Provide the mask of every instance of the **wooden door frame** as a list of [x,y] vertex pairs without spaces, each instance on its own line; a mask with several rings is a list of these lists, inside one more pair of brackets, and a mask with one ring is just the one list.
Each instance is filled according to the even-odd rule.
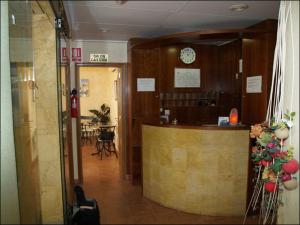
[[[74,183],[74,167],[73,156],[72,137],[72,120],[70,110],[70,100],[69,95],[71,87],[70,84],[70,64],[68,63],[61,63],[61,67],[62,65],[65,69],[65,90],[61,90],[64,91],[65,91],[66,98],[66,102],[67,122],[67,140],[68,150],[67,155],[68,153],[69,164],[68,168],[70,179],[71,177],[70,184],[70,185],[73,189]],[[73,195],[70,196],[70,201],[73,202]]]
[[[118,67],[121,71],[121,77],[123,78],[122,87],[122,92],[123,96],[122,101],[122,106],[123,110],[128,104],[127,91],[127,83],[126,85],[127,77],[127,63],[75,63],[75,84],[76,90],[79,90],[80,84],[80,67]],[[82,155],[81,146],[81,132],[80,117],[81,113],[80,104],[80,98],[78,95],[78,115],[79,115],[76,119],[76,124],[77,146],[78,169],[78,183],[83,184],[84,179],[83,176]],[[120,175],[124,178],[126,171],[126,163],[127,165],[126,158],[123,156],[126,155],[128,150],[126,145],[123,140],[122,149],[119,149],[119,161]],[[123,120],[122,122],[123,124],[122,135],[124,141],[126,138],[126,134],[127,114],[123,116]]]

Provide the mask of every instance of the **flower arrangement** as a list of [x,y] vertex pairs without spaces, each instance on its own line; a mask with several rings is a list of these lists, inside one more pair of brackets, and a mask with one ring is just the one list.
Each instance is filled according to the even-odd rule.
[[256,139],[255,145],[251,149],[251,158],[254,164],[254,170],[256,174],[256,183],[254,189],[253,195],[250,202],[249,207],[252,206],[255,211],[256,205],[260,196],[262,194],[260,207],[263,213],[264,220],[263,224],[270,220],[270,216],[272,213],[271,221],[273,222],[278,208],[281,203],[279,194],[285,190],[293,190],[297,188],[298,184],[297,180],[293,175],[299,170],[299,162],[293,158],[293,146],[286,144],[286,139],[288,138],[290,129],[293,125],[293,121],[295,116],[295,112],[287,112],[280,121],[276,121],[272,119],[269,126],[267,123],[251,125],[250,137]]
[[[251,127],[250,137],[255,141],[255,146],[253,146],[251,156],[254,163],[254,168],[256,175],[255,183],[252,196],[244,218],[244,225],[246,220],[247,214],[250,208],[255,210],[259,201],[259,224],[274,224],[279,207],[282,203],[282,193],[287,190],[293,190],[297,188],[298,183],[294,175],[299,169],[299,162],[293,158],[293,146],[291,145],[292,139],[289,139],[289,145],[286,143],[293,126],[293,120],[295,116],[294,112],[284,114],[284,105],[290,104],[290,109],[293,109],[293,101],[289,101],[289,96],[285,94],[286,89],[290,89],[291,93],[291,99],[294,99],[294,86],[286,85],[285,80],[289,71],[286,68],[286,56],[290,54],[294,62],[294,55],[287,52],[286,45],[286,31],[288,31],[288,23],[292,23],[291,9],[292,5],[290,1],[280,1],[277,35],[277,39],[274,54],[272,80],[268,105],[266,116],[266,120],[269,124],[256,124]],[[292,69],[292,83],[295,76],[294,69]],[[291,45],[293,49],[293,40]]]
[[271,122],[271,129],[275,129],[273,130],[279,129],[284,130],[282,129],[291,128],[293,125],[293,121],[295,116],[295,112],[291,112],[287,111],[288,112],[283,115],[283,119],[280,121],[276,123],[273,118]]

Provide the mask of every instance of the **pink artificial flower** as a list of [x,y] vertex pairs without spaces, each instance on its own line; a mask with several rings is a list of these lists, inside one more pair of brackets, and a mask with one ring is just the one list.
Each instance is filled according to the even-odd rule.
[[277,158],[277,157],[281,158],[282,154],[280,151],[277,151],[277,152],[270,154],[272,158]]
[[267,147],[270,148],[275,148],[277,146],[272,142],[271,142],[267,144]]

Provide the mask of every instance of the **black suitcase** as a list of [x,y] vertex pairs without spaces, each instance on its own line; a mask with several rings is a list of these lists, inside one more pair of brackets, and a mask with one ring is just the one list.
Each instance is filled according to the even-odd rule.
[[94,199],[86,199],[84,193],[83,189],[79,186],[74,186],[74,190],[76,197],[76,202],[73,207],[72,222],[70,222],[74,225],[89,225],[87,224],[99,225],[100,223],[100,211],[96,200]]

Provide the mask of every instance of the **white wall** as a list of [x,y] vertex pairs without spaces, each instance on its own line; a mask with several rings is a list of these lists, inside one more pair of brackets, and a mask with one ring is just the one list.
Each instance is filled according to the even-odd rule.
[[[72,40],[70,44],[71,44],[70,48],[82,48],[82,63],[89,63],[89,57],[91,53],[95,53],[108,54],[108,63],[127,63],[127,41],[115,41],[93,40]],[[73,152],[74,174],[74,179],[78,179],[78,169],[77,148],[77,144],[76,123],[76,119],[72,118],[72,144]],[[71,89],[75,88],[75,63],[71,61],[70,66]]]
[[88,87],[89,85],[89,95],[86,97],[80,97],[80,108],[82,116],[95,116],[88,110],[95,109],[99,110],[101,105],[104,104],[108,105],[110,108],[110,114],[111,122],[114,126],[117,121],[117,102],[115,98],[114,81],[117,80],[118,71],[117,70],[113,72],[108,68],[104,67],[80,67],[80,79],[87,79],[89,82]]
[[[292,16],[288,23],[288,28],[286,34],[286,42],[287,46],[286,59],[285,82],[284,109],[284,111],[288,110],[296,112],[296,118],[294,123],[295,125],[292,129],[292,134],[288,142],[288,144],[290,140],[294,148],[294,158],[299,160],[299,119],[300,115],[299,110],[299,1],[292,1]],[[280,208],[278,219],[278,224],[299,224],[299,171],[296,175],[298,182],[298,189],[291,191],[284,191],[283,198],[283,207]],[[294,69],[294,81],[292,74]],[[293,46],[292,43],[292,37],[293,39]],[[292,29],[290,28],[292,23]]]
[[112,62],[117,63],[126,63],[127,61],[127,42],[125,41],[111,41],[91,40],[87,40],[83,41],[77,40],[79,41],[72,41],[72,47],[75,48],[82,48],[82,61],[85,62],[89,62],[89,58],[91,53],[95,53],[108,54],[108,60],[111,64]]
[[12,106],[10,72],[9,52],[8,15],[8,1],[1,1],[1,224],[20,224],[19,211],[18,193],[17,184],[16,165],[15,156],[15,151],[13,129]]

